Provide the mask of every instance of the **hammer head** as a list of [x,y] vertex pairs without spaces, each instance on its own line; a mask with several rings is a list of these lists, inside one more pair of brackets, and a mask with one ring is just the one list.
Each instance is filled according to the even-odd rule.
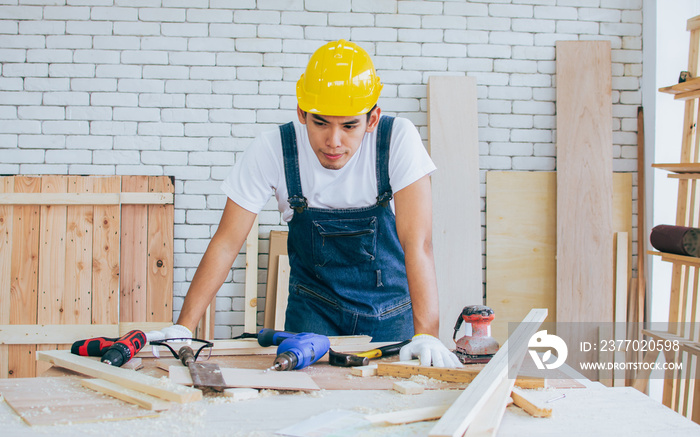
[[333,351],[333,349],[329,349],[329,364],[334,366],[347,367],[363,366],[368,365],[369,361],[368,357],[363,357],[351,354],[341,353]]

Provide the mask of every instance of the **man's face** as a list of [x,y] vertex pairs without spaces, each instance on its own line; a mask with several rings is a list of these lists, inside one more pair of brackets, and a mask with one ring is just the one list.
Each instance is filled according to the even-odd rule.
[[368,120],[366,114],[355,116],[328,116],[306,113],[298,107],[297,111],[300,122],[306,125],[310,144],[320,163],[324,168],[335,170],[341,169],[352,157],[359,148],[366,132],[373,132],[377,126],[381,111],[377,106],[373,111]]

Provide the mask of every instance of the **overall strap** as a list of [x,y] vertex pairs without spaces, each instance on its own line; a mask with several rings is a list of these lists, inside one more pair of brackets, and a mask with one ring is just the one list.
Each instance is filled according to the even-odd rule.
[[394,118],[389,116],[382,116],[379,121],[377,133],[377,141],[376,145],[377,151],[377,162],[376,167],[378,192],[377,203],[385,207],[393,196],[389,178],[389,167],[390,143]]
[[301,181],[300,182],[298,155],[296,137],[293,121],[279,127],[280,131],[284,161],[285,177],[288,193],[288,200],[290,207],[294,209],[296,213],[301,213],[307,206],[307,201],[302,192]]

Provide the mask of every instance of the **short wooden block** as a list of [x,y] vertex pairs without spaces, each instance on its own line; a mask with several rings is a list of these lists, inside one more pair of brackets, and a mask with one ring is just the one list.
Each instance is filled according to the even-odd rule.
[[355,376],[365,377],[369,376],[373,376],[377,374],[377,364],[372,364],[372,365],[352,367],[351,370],[351,374]]
[[247,400],[256,398],[259,396],[259,392],[257,389],[247,388],[228,388],[224,390],[224,396],[229,397],[234,399],[232,400],[238,401]]
[[393,389],[398,392],[404,394],[421,394],[424,390],[424,386],[421,385],[412,381],[398,381],[393,383]]

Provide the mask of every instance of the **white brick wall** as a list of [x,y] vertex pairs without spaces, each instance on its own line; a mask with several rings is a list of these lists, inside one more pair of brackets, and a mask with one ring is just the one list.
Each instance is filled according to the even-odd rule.
[[[562,39],[603,39],[611,41],[613,52],[614,170],[636,171],[636,113],[641,100],[642,0],[500,0],[496,1],[340,0],[75,0],[69,2],[9,0],[0,3],[0,174],[120,174],[175,175],[175,318],[191,279],[217,224],[226,200],[217,187],[254,136],[294,117],[295,84],[311,53],[327,40],[342,38],[355,40],[372,54],[385,86],[380,104],[386,112],[411,118],[427,141],[426,82],[432,74],[467,74],[478,79],[481,195],[487,170],[551,171],[556,168],[555,130],[554,43]],[[244,256],[240,255],[217,297],[217,337],[239,335],[242,329]],[[263,250],[270,229],[285,229],[271,200],[260,215]],[[262,249],[260,277],[264,279],[267,255]]]

